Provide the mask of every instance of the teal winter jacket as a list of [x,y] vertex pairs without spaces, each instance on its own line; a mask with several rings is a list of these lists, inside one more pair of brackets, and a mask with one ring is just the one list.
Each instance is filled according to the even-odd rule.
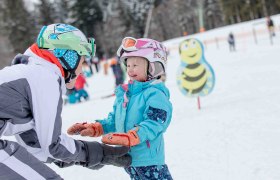
[[113,132],[126,133],[130,130],[139,128],[137,133],[140,139],[140,144],[131,147],[130,154],[132,157],[132,166],[137,167],[141,166],[160,165],[165,164],[164,145],[164,140],[163,135],[170,123],[172,114],[172,105],[169,100],[170,96],[169,91],[161,81],[157,80],[151,80],[153,81],[143,82],[134,81],[126,86],[118,86],[115,91],[116,97],[113,108],[113,112],[110,113],[106,119],[97,121],[101,123],[105,134]]

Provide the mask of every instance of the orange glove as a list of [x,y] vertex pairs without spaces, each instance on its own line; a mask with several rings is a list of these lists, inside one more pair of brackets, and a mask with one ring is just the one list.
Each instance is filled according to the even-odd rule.
[[104,132],[101,123],[98,122],[94,123],[89,123],[89,124],[85,122],[86,123],[77,123],[73,125],[69,128],[68,128],[67,132],[69,135],[80,134],[82,136],[98,137],[105,133]]
[[137,136],[137,131],[138,129],[134,130],[127,131],[129,132],[127,133],[113,133],[107,134],[102,137],[102,142],[106,144],[115,145],[129,146],[134,146],[140,143],[140,140],[138,134]]

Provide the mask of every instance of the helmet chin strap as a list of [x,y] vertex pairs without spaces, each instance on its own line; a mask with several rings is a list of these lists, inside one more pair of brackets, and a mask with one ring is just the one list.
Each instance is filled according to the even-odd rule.
[[76,72],[69,72],[70,74],[66,79],[65,77],[65,82],[66,84],[71,82],[71,81],[77,77],[78,76],[74,73]]

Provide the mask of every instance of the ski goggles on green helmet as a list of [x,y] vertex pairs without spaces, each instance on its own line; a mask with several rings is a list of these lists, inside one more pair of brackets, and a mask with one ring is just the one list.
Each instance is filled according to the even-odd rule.
[[96,48],[95,39],[93,38],[89,38],[84,40],[76,34],[71,31],[64,33],[59,33],[45,32],[47,26],[44,26],[41,30],[37,38],[37,44],[39,48],[48,49],[48,50],[61,49],[75,50],[80,56],[95,56]]

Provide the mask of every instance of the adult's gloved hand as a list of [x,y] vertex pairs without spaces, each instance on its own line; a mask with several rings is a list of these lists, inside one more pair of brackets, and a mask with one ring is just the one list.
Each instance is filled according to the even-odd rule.
[[55,160],[54,163],[56,165],[60,168],[64,168],[69,167],[75,165],[75,162],[71,162],[69,163],[57,160]]
[[[66,168],[74,165],[85,166],[86,166],[86,163],[84,162],[74,162],[74,161],[69,163],[57,160],[55,160],[54,163],[56,165],[60,168]],[[101,169],[104,165],[98,164],[100,165],[97,165],[89,167],[88,168],[93,170],[97,170]]]
[[91,169],[99,169],[104,165],[113,165],[119,167],[126,167],[130,165],[132,160],[130,155],[127,154],[129,150],[129,147],[117,146],[119,147],[110,146],[96,142],[92,142],[82,141],[84,144],[85,149],[86,153],[86,161],[84,165],[85,166]]
[[98,137],[104,134],[102,126],[99,122],[93,123],[88,123],[84,122],[86,123],[77,123],[68,128],[67,133],[70,135],[75,135],[80,134],[82,136]]
[[104,153],[104,157],[102,161],[101,160],[101,164],[106,165],[113,165],[119,167],[127,167],[131,165],[132,159],[128,152],[130,149],[129,147],[119,146],[110,146],[103,144],[102,145]]

